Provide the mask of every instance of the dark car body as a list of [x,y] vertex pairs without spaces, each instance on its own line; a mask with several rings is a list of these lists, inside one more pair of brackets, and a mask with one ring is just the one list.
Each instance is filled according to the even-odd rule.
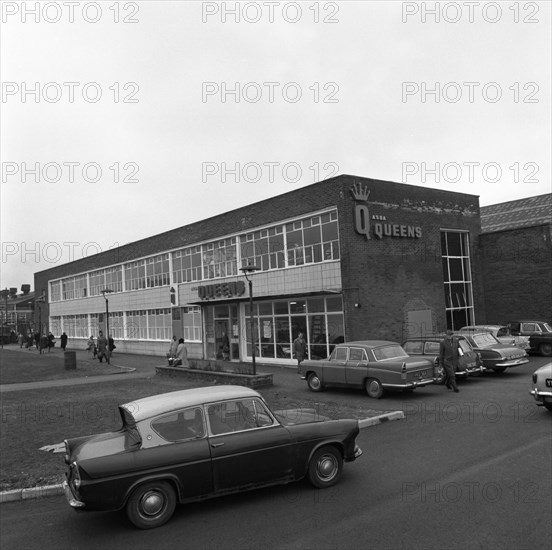
[[529,351],[531,352],[538,353],[544,356],[552,356],[552,326],[548,323],[544,321],[525,320],[519,321],[510,321],[508,324],[511,334],[518,335],[529,336]]
[[320,360],[306,360],[300,363],[298,372],[302,380],[306,380],[310,391],[320,391],[329,386],[364,388],[370,397],[378,398],[383,395],[384,390],[394,389],[401,390],[411,390],[434,382],[433,364],[429,360],[410,357],[397,342],[373,340],[343,343],[336,345],[329,358]]
[[238,386],[218,386],[178,391],[137,400],[119,407],[123,425],[119,431],[65,440],[65,461],[69,465],[64,486],[68,503],[77,510],[116,510],[126,507],[128,518],[139,528],[158,527],[172,516],[176,502],[188,502],[270,485],[293,482],[307,476],[316,487],[330,486],[338,481],[343,462],[353,461],[363,452],[354,444],[360,428],[357,420],[328,420],[311,410],[298,409],[273,413],[258,393],[251,389]]
[[508,368],[514,367],[528,362],[527,353],[523,350],[514,346],[506,344],[502,344],[491,334],[487,332],[474,332],[470,330],[465,331],[461,330],[455,334],[465,336],[473,349],[480,354],[483,365],[487,370],[492,370],[499,373],[504,371]]
[[543,406],[552,412],[552,362],[544,365],[535,371],[532,376],[532,390],[529,392],[534,396],[537,406]]
[[[434,377],[436,383],[444,383],[444,377],[443,367],[439,363],[440,343],[445,336],[438,334],[421,337],[411,338],[404,342],[403,347],[410,356],[421,357],[432,361],[434,366]],[[458,357],[458,361],[456,369],[456,376],[462,378],[471,375],[477,375],[482,373],[485,369],[478,353],[474,351],[467,339],[463,336],[455,336],[456,339],[463,354]]]

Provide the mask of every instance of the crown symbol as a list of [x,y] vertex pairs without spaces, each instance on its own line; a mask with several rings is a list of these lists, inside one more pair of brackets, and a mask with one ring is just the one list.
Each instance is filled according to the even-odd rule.
[[367,186],[363,186],[362,184],[358,183],[357,183],[352,186],[351,191],[355,200],[360,201],[367,201],[368,198],[370,194],[370,192],[367,188]]

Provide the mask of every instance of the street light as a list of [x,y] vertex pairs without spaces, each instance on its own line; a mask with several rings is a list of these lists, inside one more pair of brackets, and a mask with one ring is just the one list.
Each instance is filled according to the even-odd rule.
[[42,295],[35,299],[35,303],[37,303],[39,310],[39,327],[38,331],[39,335],[38,345],[40,353],[42,353],[41,341],[42,339],[42,306],[45,302],[46,300],[44,292]]
[[247,276],[250,274],[261,269],[255,265],[247,265],[239,270],[242,271],[245,277],[249,284],[250,313],[250,330],[252,345],[252,365],[253,375],[256,375],[256,351],[255,342],[254,327],[253,304],[253,285],[252,280]]
[[107,346],[107,350],[106,359],[108,364],[110,364],[110,359],[109,338],[109,310],[108,299],[105,295],[114,292],[112,289],[103,289],[101,292],[105,300],[106,306],[106,330]]
[[6,289],[1,291],[3,298],[4,296],[5,302],[5,310],[4,321],[2,325],[1,344],[2,350],[4,346],[4,326],[8,327],[7,326],[8,312],[8,300],[9,290],[7,287]]

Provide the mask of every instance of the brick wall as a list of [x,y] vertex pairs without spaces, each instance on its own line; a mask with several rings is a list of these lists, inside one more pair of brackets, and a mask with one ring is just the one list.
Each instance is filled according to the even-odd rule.
[[552,312],[552,248],[551,243],[552,227],[549,223],[540,226],[481,234],[481,252],[482,278],[485,289],[485,305],[486,315],[477,319],[478,323],[501,323],[517,319],[551,320]]

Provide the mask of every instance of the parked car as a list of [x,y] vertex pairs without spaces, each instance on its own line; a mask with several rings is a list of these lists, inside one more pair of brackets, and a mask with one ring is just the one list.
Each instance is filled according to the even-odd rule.
[[130,521],[139,528],[148,529],[162,525],[172,517],[177,502],[183,503],[271,485],[293,482],[306,476],[315,487],[322,488],[332,486],[339,480],[344,462],[353,461],[363,453],[354,441],[360,430],[357,419],[331,420],[320,416],[312,409],[272,412],[259,394],[250,388],[230,385],[184,390],[148,397],[118,406],[123,425],[118,431],[65,440],[65,461],[68,466],[64,488],[68,503],[76,510],[116,510],[124,508]]
[[470,325],[462,328],[461,330],[465,331],[470,330],[474,332],[487,332],[493,335],[500,343],[513,345],[525,350],[529,349],[529,336],[517,335],[510,334],[510,330],[507,326],[497,325]]
[[532,376],[532,382],[533,388],[530,393],[535,398],[537,406],[543,406],[552,412],[552,362],[551,362],[544,365],[535,371]]
[[[444,369],[439,363],[440,343],[446,335],[443,334],[438,334],[412,338],[403,343],[403,348],[409,356],[422,357],[432,361],[434,369],[434,378],[436,384],[444,384]],[[463,336],[456,336],[459,346],[462,351],[463,355],[459,356],[456,372],[456,377],[464,378],[470,375],[476,375],[481,374],[485,370],[479,354],[473,350],[467,339]]]
[[527,353],[519,348],[509,345],[500,343],[493,335],[487,332],[478,332],[459,330],[457,334],[465,336],[473,349],[480,354],[485,369],[494,371],[498,373],[502,373],[508,368],[514,367],[528,362]]
[[357,341],[336,345],[329,358],[320,360],[305,360],[299,365],[298,372],[301,378],[306,381],[310,390],[314,392],[322,391],[326,386],[332,386],[364,388],[369,396],[375,398],[381,398],[384,392],[390,389],[411,390],[434,382],[433,363],[426,359],[410,357],[398,343],[389,341],[373,341]]
[[544,356],[552,356],[552,326],[548,323],[544,321],[536,321],[528,320],[526,321],[510,321],[508,324],[510,331],[513,335],[521,335],[529,337],[529,351],[539,353]]

